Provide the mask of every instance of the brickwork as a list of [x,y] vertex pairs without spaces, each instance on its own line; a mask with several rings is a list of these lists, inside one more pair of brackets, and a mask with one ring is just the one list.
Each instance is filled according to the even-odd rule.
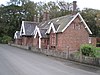
[[15,39],[15,44],[21,45],[21,39]]
[[48,41],[48,39],[46,38],[42,38],[41,41],[41,48],[46,49],[47,49]]
[[86,30],[84,25],[82,24],[84,23],[81,23],[79,18],[77,17],[66,30],[62,33],[58,33],[57,36],[57,41],[58,39],[57,44],[57,49],[62,50],[68,50],[68,49],[73,51],[74,50],[79,50],[81,44],[88,44],[89,42],[88,38],[89,40],[89,35],[87,30]]
[[33,38],[33,47],[34,47],[38,48],[39,46],[39,38]]
[[96,42],[96,37],[91,37],[91,44],[94,46],[96,46],[97,40]]
[[25,46],[29,45],[27,46],[32,46],[33,40],[33,38],[28,36],[29,37],[25,36],[22,36],[22,45],[27,45]]

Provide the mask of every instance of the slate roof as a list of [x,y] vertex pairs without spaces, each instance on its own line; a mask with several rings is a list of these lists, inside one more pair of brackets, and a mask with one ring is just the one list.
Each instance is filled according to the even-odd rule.
[[92,34],[91,30],[89,28],[82,17],[78,12],[77,14],[73,15],[72,14],[60,17],[52,19],[48,21],[43,22],[38,25],[39,28],[49,29],[51,23],[53,23],[54,27],[56,31],[56,33],[63,32],[70,24],[77,16],[79,16],[81,20],[84,24],[90,35],[91,34]]
[[[33,31],[34,32],[36,25],[40,24],[36,22],[24,21],[24,23],[25,35],[29,36],[32,35]],[[34,34],[33,33],[33,35],[34,35]]]
[[46,34],[47,29],[40,29],[40,31],[42,38],[48,38],[48,36]]
[[76,17],[79,15],[81,19],[85,25],[86,28],[87,26],[87,30],[88,30],[90,34],[92,33],[88,27],[83,19],[79,13],[78,13],[75,15],[70,14],[72,15],[68,15],[56,18],[46,21],[44,21],[40,23],[27,21],[24,21],[24,33],[25,31],[24,35],[30,36],[34,35],[34,31],[36,27],[36,25],[39,29],[42,37],[47,37],[46,32],[46,30],[47,32],[49,28],[52,23],[53,23],[54,27],[56,31],[56,33],[63,32],[70,24],[74,19]]
[[[42,22],[37,26],[40,28],[48,29],[49,28],[51,23],[53,23],[56,30],[58,29],[57,33],[58,32],[62,32],[62,31],[65,27],[71,20],[73,17],[72,15],[68,15],[64,16],[52,19],[48,21]],[[59,30],[58,28],[59,26]]]
[[16,31],[14,35],[14,39],[20,39],[20,31]]

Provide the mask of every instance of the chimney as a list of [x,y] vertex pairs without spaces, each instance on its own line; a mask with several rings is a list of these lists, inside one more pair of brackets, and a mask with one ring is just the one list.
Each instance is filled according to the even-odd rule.
[[44,11],[43,16],[43,21],[45,21],[49,20],[49,11],[45,10],[47,11]]
[[77,1],[73,1],[73,9],[72,14],[76,14],[77,8]]
[[34,22],[38,21],[37,20],[37,18],[35,14],[34,16]]

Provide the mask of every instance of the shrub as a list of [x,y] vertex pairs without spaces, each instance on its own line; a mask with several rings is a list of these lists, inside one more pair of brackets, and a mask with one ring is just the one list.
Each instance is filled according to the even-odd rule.
[[5,35],[2,37],[2,43],[7,43],[11,41],[13,39],[9,36]]
[[82,45],[81,48],[82,55],[88,56],[95,57],[96,51],[95,52],[95,47],[91,46],[93,45],[86,44],[84,45]]

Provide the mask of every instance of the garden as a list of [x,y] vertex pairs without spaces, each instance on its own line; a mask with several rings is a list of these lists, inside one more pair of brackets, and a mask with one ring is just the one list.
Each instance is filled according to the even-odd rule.
[[84,63],[93,65],[100,66],[100,47],[95,47],[89,44],[84,44],[86,45],[81,45],[80,50],[70,55],[70,60],[74,60],[75,61]]

